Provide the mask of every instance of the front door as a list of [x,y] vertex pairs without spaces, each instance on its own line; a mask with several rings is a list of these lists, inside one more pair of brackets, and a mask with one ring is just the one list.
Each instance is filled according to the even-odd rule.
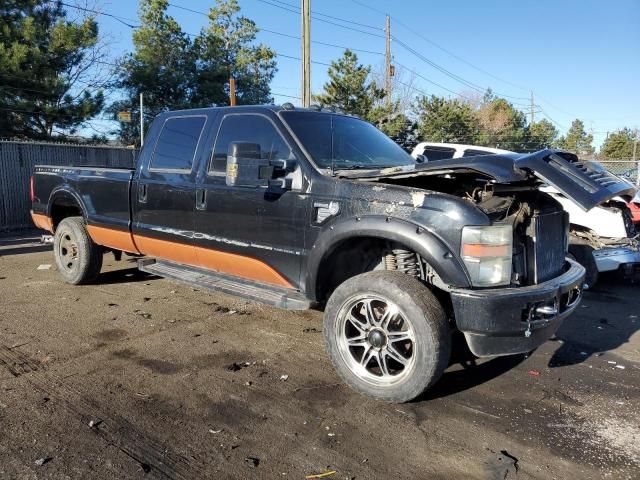
[[200,174],[196,191],[195,236],[196,253],[200,264],[212,269],[249,280],[287,288],[298,288],[300,281],[300,271],[304,249],[304,235],[308,204],[308,196],[303,194],[301,185],[285,191],[266,187],[251,187],[227,186],[225,177],[228,148],[231,142],[247,142],[260,145],[260,158],[271,160],[294,160],[290,145],[277,125],[277,121],[262,113],[232,113],[224,116],[221,120],[210,162]]
[[170,116],[163,122],[154,147],[147,150],[147,158],[141,158],[137,183],[133,184],[132,201],[134,208],[133,234],[135,243],[140,252],[146,255],[191,265],[197,264],[193,243],[194,225],[195,179],[197,172],[197,155],[201,154],[200,141],[207,122],[207,115]]

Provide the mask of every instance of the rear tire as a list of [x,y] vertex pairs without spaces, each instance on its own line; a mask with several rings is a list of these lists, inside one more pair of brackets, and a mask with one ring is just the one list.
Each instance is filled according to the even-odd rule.
[[418,280],[404,273],[389,271],[376,271],[358,275],[343,282],[332,294],[326,306],[324,318],[324,329],[327,352],[337,372],[350,387],[371,398],[388,402],[404,402],[414,399],[437,381],[448,365],[451,347],[450,331],[445,312],[435,296]]
[[92,282],[99,275],[102,266],[103,256],[102,247],[94,243],[88,233],[82,217],[67,217],[60,222],[56,229],[54,239],[54,256],[57,267],[65,282],[76,285]]

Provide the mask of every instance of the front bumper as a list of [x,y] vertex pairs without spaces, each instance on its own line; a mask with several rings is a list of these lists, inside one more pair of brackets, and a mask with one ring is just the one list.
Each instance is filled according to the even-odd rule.
[[635,246],[631,246],[613,247],[607,247],[594,251],[593,254],[599,272],[615,271],[622,270],[625,275],[629,272],[636,272],[640,266],[640,250]]
[[453,289],[451,295],[457,328],[464,333],[469,347],[473,354],[480,357],[516,354],[532,351],[551,337],[559,327],[563,319],[570,315],[580,303],[585,273],[584,268],[575,261],[567,259],[567,267],[563,274],[555,278],[539,284],[525,287],[473,290],[469,289]]

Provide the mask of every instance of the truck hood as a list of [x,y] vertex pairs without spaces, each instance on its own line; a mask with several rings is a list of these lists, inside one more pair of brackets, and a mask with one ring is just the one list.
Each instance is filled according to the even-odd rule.
[[382,180],[386,178],[407,178],[419,176],[470,174],[476,174],[489,177],[491,182],[501,184],[527,182],[545,183],[554,187],[586,211],[617,196],[630,200],[636,193],[636,189],[631,183],[608,172],[597,162],[579,160],[577,156],[569,152],[555,149],[546,149],[537,152],[526,154],[485,155],[433,161],[423,164],[417,164],[411,171],[404,168],[388,168],[374,171],[348,172],[347,177],[367,181]]

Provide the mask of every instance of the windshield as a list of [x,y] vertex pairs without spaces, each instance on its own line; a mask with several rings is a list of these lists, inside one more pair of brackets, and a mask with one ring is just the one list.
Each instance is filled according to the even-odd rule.
[[415,161],[388,137],[369,123],[356,118],[339,115],[316,112],[300,111],[285,111],[280,113],[317,165],[322,168],[341,169],[368,169],[415,165]]

